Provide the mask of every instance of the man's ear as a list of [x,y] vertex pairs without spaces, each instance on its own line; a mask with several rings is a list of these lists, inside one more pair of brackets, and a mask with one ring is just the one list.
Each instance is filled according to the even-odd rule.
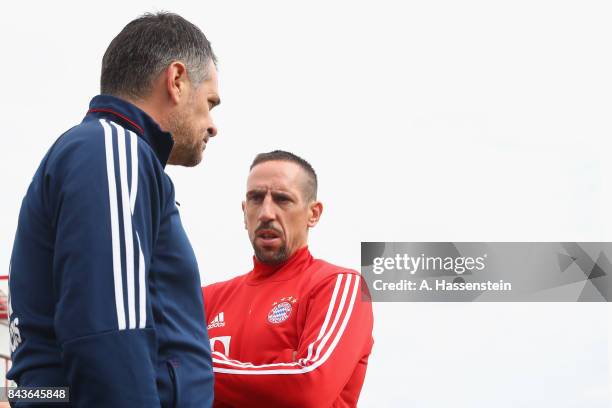
[[174,104],[178,104],[181,98],[185,94],[189,80],[185,65],[179,61],[173,61],[168,67],[165,72],[166,86],[169,97]]
[[245,210],[246,206],[246,202],[244,201],[243,200],[241,205],[243,213],[243,219],[245,231],[247,228],[246,212]]
[[321,202],[319,201],[315,201],[309,204],[309,213],[308,224],[307,224],[309,228],[316,226],[319,221],[323,211],[323,206]]

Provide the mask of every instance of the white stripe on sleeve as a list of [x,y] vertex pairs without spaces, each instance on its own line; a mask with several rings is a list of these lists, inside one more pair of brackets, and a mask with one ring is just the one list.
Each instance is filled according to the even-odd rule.
[[103,119],[99,119],[104,130],[105,142],[106,163],[108,183],[111,225],[112,252],[114,289],[117,318],[119,330],[124,330],[126,327],[123,294],[123,289],[121,263],[119,221],[118,216],[117,191],[115,178],[114,157],[113,150],[112,131],[110,125]]
[[[145,263],[139,236],[136,230],[139,257],[138,270],[139,294],[138,298],[139,306],[139,323],[138,327],[142,329],[146,327],[146,297],[147,289],[145,285]],[[137,199],[139,171],[138,163],[138,137],[133,131],[128,130],[131,142],[131,147],[130,145],[132,169],[131,176],[130,201],[130,207],[132,215],[134,214],[136,199]]]
[[138,239],[139,259],[138,271],[139,277],[139,328],[143,329],[146,325],[146,296],[147,290],[145,280],[145,263],[141,245],[138,233],[136,231],[137,241]]
[[336,301],[337,296],[342,280],[343,274],[338,274],[336,282],[332,296],[324,322],[321,328],[317,338],[314,342],[310,344],[308,348],[308,352],[307,356],[305,360],[301,361],[302,365],[306,361],[311,360],[313,352],[314,344],[323,338],[333,311]]
[[[318,345],[315,358],[311,360],[312,364],[304,366],[300,363],[305,363],[309,360],[301,359],[299,363],[280,363],[257,365],[230,359],[219,353],[213,351],[213,372],[231,374],[254,375],[267,375],[278,374],[282,375],[293,374],[304,374],[312,371],[323,364],[331,355],[341,338],[351,316],[359,286],[360,280],[359,276],[354,276],[354,282],[351,289],[352,274],[348,274],[340,303],[337,309],[332,326],[328,329],[327,333],[323,338],[324,342]],[[327,349],[322,355],[319,360],[319,356],[327,341],[334,331],[338,321],[341,315],[344,315],[342,322],[332,341]],[[228,368],[218,367],[219,364],[237,368]],[[350,299],[347,306],[346,297],[350,291]],[[335,309],[336,299],[331,304],[332,309]],[[337,285],[342,280],[338,279],[334,291],[336,293]],[[319,340],[319,336],[309,347],[309,348]],[[283,368],[270,369],[273,367],[287,367]]]
[[113,122],[111,122],[115,127],[117,131],[118,150],[120,173],[120,182],[122,206],[122,212],[124,231],[125,257],[126,271],[126,279],[128,306],[128,326],[131,330],[136,327],[135,288],[134,273],[134,251],[132,221],[132,214],[130,208],[130,199],[128,190],[126,144],[126,138],[125,129]]
[[130,135],[131,145],[130,149],[131,153],[131,164],[132,164],[130,196],[130,205],[131,213],[134,214],[134,211],[138,188],[138,169],[139,171],[138,162],[138,136],[132,131],[128,130],[128,134]]

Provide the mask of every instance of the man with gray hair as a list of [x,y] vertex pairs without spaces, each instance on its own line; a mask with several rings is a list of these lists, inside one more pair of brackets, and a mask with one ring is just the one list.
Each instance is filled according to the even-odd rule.
[[[11,260],[10,279],[10,328],[13,365],[7,376],[21,387],[69,387],[69,400],[63,407],[206,407],[212,404],[213,384],[209,343],[206,331],[197,262],[177,211],[173,184],[164,170],[166,164],[194,166],[200,162],[207,142],[218,133],[209,111],[219,103],[216,58],[206,37],[195,25],[173,13],[146,14],[129,23],[110,44],[102,60],[101,94],[93,98],[83,121],[62,135],[44,157],[23,200]],[[17,406],[31,406],[22,400]]]

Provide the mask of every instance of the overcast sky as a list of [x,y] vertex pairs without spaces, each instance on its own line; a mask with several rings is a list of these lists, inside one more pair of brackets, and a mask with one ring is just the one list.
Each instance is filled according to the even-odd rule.
[[[337,1],[280,2],[135,1],[77,2],[9,2],[3,5],[0,29],[2,94],[0,101],[3,198],[0,202],[0,265],[8,266],[20,203],[41,158],[58,135],[81,120],[92,96],[97,95],[101,58],[109,42],[129,21],[145,11],[176,11],[203,29],[218,55],[222,105],[213,111],[220,134],[207,145],[204,162],[194,169],[170,168],[183,221],[199,261],[203,283],[210,283],[249,271],[252,251],[243,227],[240,207],[250,162],[256,153],[282,148],[307,158],[318,172],[324,211],[320,224],[311,232],[310,248],[315,256],[358,270],[362,241],[612,241],[611,136],[612,55],[610,49],[612,6],[607,1],[396,1],[373,2]],[[365,407],[610,407],[609,312],[608,304],[377,304],[375,308],[375,344],[360,404]]]

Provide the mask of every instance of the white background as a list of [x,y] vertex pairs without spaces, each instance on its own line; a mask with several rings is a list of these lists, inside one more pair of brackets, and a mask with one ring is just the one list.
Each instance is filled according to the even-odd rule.
[[[2,199],[0,203],[0,265],[8,265],[20,203],[38,163],[54,140],[65,130],[81,120],[92,96],[97,95],[101,58],[111,39],[131,20],[143,12],[165,9],[181,14],[204,30],[218,55],[222,104],[214,113],[220,132],[208,145],[203,164],[193,169],[167,168],[174,181],[184,223],[198,257],[203,281],[208,283],[246,272],[251,267],[251,249],[243,227],[240,206],[250,162],[256,153],[282,147],[309,159],[320,177],[319,195],[325,206],[322,222],[312,231],[310,246],[315,256],[356,269],[360,267],[359,241],[612,241],[610,139],[612,102],[611,3],[603,1],[398,1],[212,2],[113,1],[97,2],[10,2],[3,4],[0,31],[0,98]],[[439,304],[379,303],[375,305],[375,343],[361,400],[361,407],[604,407],[611,403],[608,349],[610,312],[606,304]]]

